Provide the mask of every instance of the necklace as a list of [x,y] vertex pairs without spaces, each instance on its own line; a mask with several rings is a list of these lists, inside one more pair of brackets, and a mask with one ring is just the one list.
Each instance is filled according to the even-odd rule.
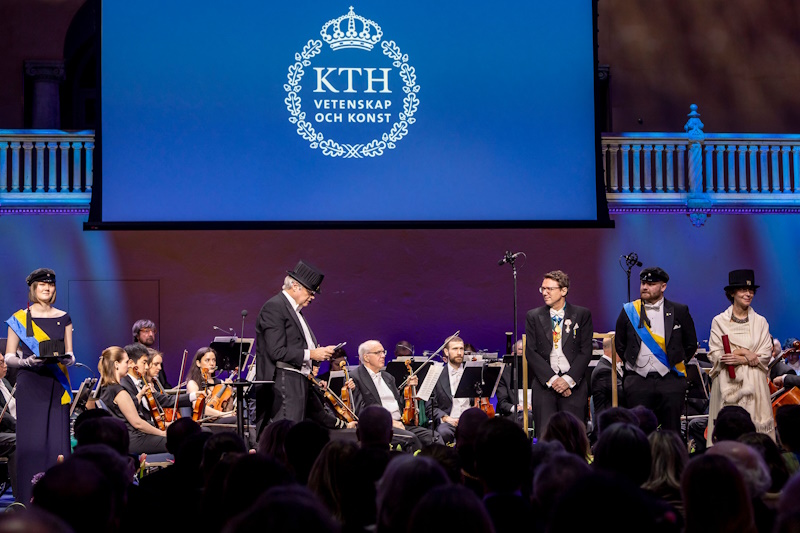
[[731,317],[731,321],[738,324],[744,324],[749,322],[749,317],[744,317],[746,318],[741,319],[733,315]]

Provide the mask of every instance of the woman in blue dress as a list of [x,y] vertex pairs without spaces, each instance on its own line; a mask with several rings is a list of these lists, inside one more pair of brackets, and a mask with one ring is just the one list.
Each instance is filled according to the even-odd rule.
[[55,273],[52,269],[41,268],[34,271],[27,277],[29,306],[16,312],[6,321],[8,325],[8,338],[5,358],[8,365],[18,367],[16,396],[17,402],[17,462],[19,485],[16,489],[17,500],[25,504],[30,503],[33,477],[55,464],[60,455],[65,456],[70,452],[69,433],[69,411],[72,394],[66,367],[74,364],[75,358],[72,352],[72,322],[68,313],[53,307],[56,299]]

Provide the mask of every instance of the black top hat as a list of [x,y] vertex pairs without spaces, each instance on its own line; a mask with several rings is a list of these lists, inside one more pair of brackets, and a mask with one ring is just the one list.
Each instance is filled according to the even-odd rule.
[[750,269],[740,269],[729,272],[729,284],[725,287],[725,291],[743,288],[759,289],[759,285],[756,285],[754,279],[754,271]]
[[669,281],[669,276],[664,270],[659,267],[650,267],[643,269],[640,273],[640,280],[647,282],[663,282],[665,283]]
[[40,268],[35,270],[28,275],[26,279],[27,285],[30,286],[35,282],[55,283],[56,278],[53,270],[46,268]]
[[320,286],[324,278],[324,274],[315,267],[300,260],[292,271],[287,271],[288,275],[297,281],[307,289],[316,293],[320,293]]

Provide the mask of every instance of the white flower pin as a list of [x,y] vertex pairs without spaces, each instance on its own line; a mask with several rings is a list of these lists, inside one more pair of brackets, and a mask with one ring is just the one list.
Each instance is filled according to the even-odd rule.
[[572,323],[571,319],[566,319],[564,322],[565,326],[565,330],[566,334],[569,334],[570,332],[570,328]]

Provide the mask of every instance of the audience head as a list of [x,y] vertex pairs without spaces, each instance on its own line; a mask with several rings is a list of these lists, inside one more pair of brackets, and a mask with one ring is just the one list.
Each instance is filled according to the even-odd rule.
[[780,450],[773,440],[768,435],[761,433],[747,433],[739,438],[738,441],[749,446],[760,454],[766,464],[769,471],[772,483],[768,492],[779,493],[788,480],[789,474],[787,467]]
[[640,419],[628,409],[623,407],[611,407],[598,414],[597,419],[597,430],[598,436],[606,428],[616,423],[630,423],[638,426]]
[[642,405],[638,405],[630,409],[631,413],[637,417],[639,428],[648,436],[658,429],[658,420],[654,412],[650,409]]
[[481,500],[470,490],[460,485],[434,487],[430,490],[425,497],[418,502],[411,513],[408,527],[408,531],[419,532],[442,532],[452,531],[460,533],[494,533],[494,526]]
[[[496,417],[487,421],[480,426],[475,442],[475,461],[476,473],[483,484],[485,492],[513,492],[521,490],[527,495],[530,488],[531,475],[530,470],[530,445],[525,434],[518,424],[504,418]],[[503,462],[498,462],[497,457],[498,450],[502,450]]]
[[206,442],[212,437],[210,432],[201,432],[186,437],[182,444],[177,449],[174,454],[175,458],[175,466],[189,473],[197,473],[201,478],[203,477],[199,474],[204,455],[204,449]]
[[232,431],[224,431],[210,436],[204,446],[203,451],[201,467],[205,479],[207,480],[213,467],[225,454],[232,453],[238,453],[243,454],[248,452],[245,443],[239,435]]
[[380,406],[369,406],[362,411],[356,430],[357,437],[362,447],[374,447],[384,449],[388,449],[392,439],[393,431],[391,414],[387,410]]
[[736,467],[728,458],[721,455],[707,453],[690,460],[681,478],[681,490],[683,499],[685,516],[685,533],[706,533],[712,531],[736,533],[741,532],[756,533],[752,504],[741,475]]
[[273,487],[284,487],[293,484],[294,480],[291,474],[285,466],[272,457],[263,456],[259,454],[234,454],[233,462],[227,472],[223,486],[223,494],[221,506],[229,517],[235,516],[249,507],[263,494]]
[[90,460],[72,456],[47,470],[45,474],[33,487],[33,505],[57,516],[69,524],[76,532],[89,531],[115,531],[118,526],[118,517],[122,510],[120,506],[121,498],[110,479]]
[[293,420],[286,419],[282,419],[270,423],[262,432],[258,440],[257,452],[272,457],[285,465],[287,464],[285,448],[285,442],[288,432],[294,424]]
[[539,440],[531,446],[531,471],[534,473],[541,466],[547,463],[551,458],[557,454],[565,452],[564,446],[558,441],[545,441]]
[[377,533],[406,533],[410,519],[409,509],[413,509],[419,501],[424,499],[431,489],[440,486],[450,485],[447,475],[441,467],[433,460],[429,458],[410,455],[399,455],[390,462],[378,484],[377,493]]
[[480,409],[473,407],[464,411],[459,419],[459,423],[455,430],[455,447],[460,459],[461,467],[467,472],[471,474],[475,474],[475,442],[480,426],[488,420],[488,415]]
[[625,477],[637,486],[641,486],[649,477],[651,466],[651,450],[647,437],[637,425],[625,423],[616,423],[605,429],[600,435],[594,449],[594,466],[605,471]]
[[340,529],[316,497],[308,488],[296,485],[272,487],[259,498],[253,506],[230,521],[223,530],[223,533],[250,533],[254,531],[273,531],[285,533],[307,533],[311,531],[318,533],[337,533]]
[[166,447],[168,452],[174,456],[177,454],[179,449],[188,438],[201,433],[202,430],[199,424],[190,418],[184,417],[173,422],[166,430]]
[[73,528],[60,518],[54,514],[37,507],[29,507],[19,512],[11,512],[8,510],[0,515],[0,533],[73,533]]
[[452,483],[457,484],[461,484],[463,480],[461,465],[457,451],[452,447],[438,443],[434,443],[422,449],[418,454],[420,456],[429,457],[433,459],[444,469]]
[[651,463],[650,476],[644,484],[643,488],[654,491],[664,488],[679,490],[681,476],[689,460],[688,451],[679,434],[669,430],[651,432],[648,438],[650,445],[652,459]]
[[575,454],[582,458],[586,459],[589,452],[589,442],[586,431],[585,425],[576,417],[572,414],[566,411],[560,411],[551,416],[546,425],[542,438],[543,441],[558,441],[563,445],[566,452]]
[[800,405],[786,405],[778,408],[775,418],[778,436],[782,445],[789,451],[796,453],[800,453]]
[[591,471],[587,461],[571,453],[561,452],[554,455],[537,469],[533,481],[532,498],[542,512],[548,513],[553,509],[555,504],[567,490],[589,475]]
[[748,445],[735,441],[723,441],[717,443],[706,452],[706,454],[726,456],[734,464],[740,473],[751,498],[759,498],[765,494],[771,485],[770,473],[765,461],[757,451]]
[[[88,419],[84,419],[79,425],[76,420],[74,427],[74,431],[77,442],[76,449],[86,445],[100,444],[104,444],[109,446],[119,454],[123,456],[127,456],[129,452],[130,437],[126,425],[122,420],[109,416],[99,416]],[[108,412],[96,408],[94,411]]]
[[714,428],[712,437],[712,441],[716,443],[721,441],[732,440],[734,441],[744,434],[757,431],[749,414],[743,407],[736,405],[730,405],[724,407],[720,410],[714,423]]
[[289,467],[293,471],[296,481],[304,486],[307,482],[309,474],[315,460],[329,440],[328,430],[311,421],[303,421],[296,424],[288,431],[285,446]]
[[347,476],[351,475],[355,456],[359,448],[355,442],[343,440],[335,440],[327,443],[318,456],[311,469],[308,480],[308,486],[319,498],[336,518],[341,520],[343,515],[342,511],[343,507],[342,502],[344,495],[341,489]]

